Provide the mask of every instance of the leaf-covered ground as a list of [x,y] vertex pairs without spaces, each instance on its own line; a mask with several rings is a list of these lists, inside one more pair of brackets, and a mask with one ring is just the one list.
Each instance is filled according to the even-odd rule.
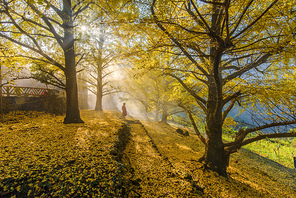
[[86,123],[84,124],[62,124],[63,116],[54,116],[47,114],[34,112],[26,113],[18,112],[5,115],[1,123],[0,132],[0,197],[90,197],[110,197],[122,195],[124,188],[124,180],[122,172],[125,171],[121,163],[117,161],[115,156],[118,139],[118,132],[123,127],[123,123],[118,119],[114,119],[109,113],[101,114],[91,111],[83,111],[82,116]]
[[293,169],[285,167],[275,162],[251,152],[243,149],[231,156],[230,165],[228,169],[229,177],[228,179],[221,177],[214,173],[208,172],[204,173],[200,167],[203,165],[198,162],[198,159],[203,155],[204,147],[195,134],[190,133],[190,136],[183,136],[175,132],[176,128],[171,127],[171,126],[159,123],[143,122],[156,146],[162,155],[167,157],[175,169],[179,171],[183,175],[187,174],[199,187],[203,188],[204,196],[209,197],[264,197],[268,198],[272,197],[276,198],[281,197],[296,197],[296,171]]
[[119,112],[111,112],[98,113],[90,110],[81,112],[85,124],[62,124],[63,116],[53,116],[48,114],[33,112],[14,112],[4,116],[0,124],[0,197],[296,197],[296,171],[283,166],[246,150],[241,151],[233,155],[228,169],[230,177],[226,179],[213,173],[202,173],[201,164],[197,162],[204,149],[202,144],[195,135],[190,132],[190,136],[183,136],[176,133],[174,127],[154,122],[141,122],[130,117],[126,120],[121,120]]

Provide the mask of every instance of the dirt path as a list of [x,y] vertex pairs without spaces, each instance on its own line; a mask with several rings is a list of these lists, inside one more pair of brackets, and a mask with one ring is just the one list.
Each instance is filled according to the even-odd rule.
[[123,153],[123,158],[122,160],[124,164],[129,164],[130,168],[131,180],[134,186],[128,191],[130,192],[129,197],[200,197],[201,192],[192,187],[191,179],[182,178],[166,158],[161,155],[152,140],[149,136],[145,128],[139,120],[125,120],[130,129],[130,138]]

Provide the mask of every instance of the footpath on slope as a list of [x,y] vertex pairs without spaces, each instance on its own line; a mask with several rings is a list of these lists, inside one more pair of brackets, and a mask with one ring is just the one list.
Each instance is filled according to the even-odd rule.
[[139,120],[131,119],[125,120],[125,121],[129,129],[130,137],[129,137],[122,154],[122,161],[129,170],[126,174],[132,174],[125,176],[129,178],[133,185],[128,190],[128,197],[203,197],[202,193],[192,181],[192,178],[187,178],[182,176],[176,171],[167,158],[161,155],[151,138],[149,136],[147,131],[143,125]]

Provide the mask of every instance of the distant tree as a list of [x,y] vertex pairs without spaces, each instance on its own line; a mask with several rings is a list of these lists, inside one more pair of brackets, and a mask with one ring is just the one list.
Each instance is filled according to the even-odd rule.
[[84,29],[81,33],[80,40],[83,49],[86,54],[84,59],[82,68],[87,75],[79,79],[87,83],[87,89],[96,96],[96,101],[95,110],[99,111],[103,111],[102,105],[103,97],[112,94],[119,92],[118,86],[112,75],[116,71],[121,60],[119,50],[120,52],[122,34],[118,32],[125,32],[125,25],[121,22],[128,20],[126,19],[133,11],[133,9],[128,9],[134,6],[128,7],[126,6],[129,1],[123,0],[118,0],[114,1],[102,1],[98,3],[101,9],[91,10],[88,15],[89,22],[83,25]]
[[13,84],[16,80],[21,79],[27,79],[31,77],[29,76],[24,74],[25,67],[22,66],[20,61],[16,58],[15,59],[15,54],[14,50],[17,50],[11,46],[7,46],[2,43],[0,46],[0,87]]
[[143,105],[145,110],[143,114],[148,120],[148,113],[154,113],[155,117],[154,116],[155,121],[159,121],[158,115],[161,114],[161,122],[167,123],[167,118],[170,116],[180,112],[180,108],[178,107],[176,102],[173,97],[174,83],[169,78],[162,76],[160,72],[155,71],[151,71],[143,73],[136,73],[141,71],[126,69],[125,72],[125,78],[121,86],[121,91],[127,94],[124,100],[134,100],[138,101]]
[[18,50],[12,47],[14,46],[10,46],[6,43],[1,43],[0,48],[0,114],[4,113],[3,112],[3,101],[2,94],[3,86],[5,86],[14,85],[17,80],[24,79],[30,79],[31,77],[28,73],[30,72],[25,72],[26,68],[22,66],[21,65],[21,61],[20,61],[16,58],[15,57],[15,51]]
[[[110,79],[110,75],[115,71],[114,64],[116,58],[116,54],[114,51],[112,40],[114,36],[112,33],[112,27],[107,27],[105,23],[106,18],[101,15],[93,24],[97,24],[94,31],[90,31],[85,33],[86,34],[84,40],[86,40],[88,52],[85,58],[84,65],[85,63],[84,69],[87,74],[87,78],[80,78],[87,83],[88,90],[92,92],[96,96],[96,100],[95,111],[103,111],[102,105],[103,97],[110,94],[115,93],[119,90],[116,90]],[[105,40],[109,39],[110,41],[107,40],[107,46]]]
[[[205,153],[203,159],[205,163],[205,168],[217,171],[220,175],[227,176],[226,172],[229,161],[229,156],[245,145],[265,138],[296,137],[295,131],[285,131],[272,133],[258,134],[253,138],[247,135],[256,131],[278,126],[284,126],[296,124],[295,113],[295,98],[288,86],[282,87],[280,86],[285,75],[294,72],[293,65],[289,61],[295,52],[295,33],[296,29],[295,6],[291,1],[251,1],[213,0],[207,1],[201,0],[165,1],[153,0],[150,5],[150,1],[140,1],[143,9],[150,7],[151,15],[146,17],[146,21],[152,19],[155,25],[145,26],[152,36],[146,41],[152,45],[146,48],[151,54],[161,52],[171,55],[170,63],[157,66],[164,73],[179,82],[183,87],[195,100],[193,105],[198,106],[206,121],[206,138],[199,132],[197,127],[194,128],[205,146]],[[222,142],[222,128],[229,113],[236,104],[246,107],[265,106],[264,111],[257,114],[264,122],[254,122],[254,127],[240,128],[233,142]],[[183,107],[192,118],[189,105]],[[191,119],[193,125],[196,125],[194,119]]]

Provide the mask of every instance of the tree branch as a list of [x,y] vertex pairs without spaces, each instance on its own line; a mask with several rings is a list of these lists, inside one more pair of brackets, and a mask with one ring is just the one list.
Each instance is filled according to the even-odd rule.
[[230,33],[231,36],[236,30],[240,24],[246,12],[250,6],[253,2],[255,0],[250,0],[247,6],[245,7],[243,12],[242,12],[240,17],[239,18],[238,22],[237,22],[235,27],[234,28]]
[[241,31],[236,35],[231,38],[231,39],[235,39],[236,38],[242,34],[247,30],[253,26],[255,24],[269,11],[274,5],[275,4],[279,1],[278,0],[274,0],[276,1],[273,1],[267,9],[256,19]]
[[28,4],[35,13],[39,16],[41,16],[41,18],[49,28],[51,33],[54,35],[55,39],[63,49],[63,46],[64,48],[63,41],[62,37],[58,34],[53,26],[50,22],[48,18],[42,13],[34,6],[32,4]]
[[33,51],[47,59],[51,64],[56,66],[62,70],[63,71],[64,71],[64,67],[60,64],[44,53],[42,52],[44,51],[39,51],[39,50],[34,48],[30,46],[15,40],[1,33],[0,32],[0,37],[2,37],[20,46],[22,46],[28,49]]
[[223,100],[222,105],[223,103],[223,106],[229,102],[230,101],[237,98],[238,97],[242,94],[241,91],[237,91],[239,92],[233,93],[233,94],[229,96],[224,99]]
[[280,133],[266,134],[262,134],[255,137],[244,140],[241,144],[241,146],[243,146],[251,143],[257,141],[268,138],[273,138],[290,137],[296,137],[296,132],[293,132],[289,133]]
[[79,8],[78,11],[77,11],[74,13],[73,14],[74,17],[73,22],[79,14],[88,8],[89,8],[90,5],[94,3],[93,2],[89,2],[86,6],[82,7]]
[[172,36],[161,24],[156,15],[154,9],[155,1],[157,0],[153,0],[153,3],[151,7],[151,11],[152,13],[153,19],[159,28],[174,42],[179,48],[188,58],[205,76],[208,76],[208,73],[196,62],[193,58],[183,47],[179,41]]
[[184,109],[187,113],[190,119],[192,125],[196,133],[196,134],[199,138],[204,144],[205,145],[207,145],[206,139],[204,137],[200,132],[197,127],[193,117],[191,113],[184,105],[180,104],[179,105],[180,107]]
[[268,54],[270,53],[264,55],[255,62],[248,65],[235,72],[232,74],[231,74],[223,79],[222,84],[226,84],[229,81],[237,77],[254,68],[259,66],[267,61],[270,56],[272,56],[272,54]]
[[296,120],[292,120],[292,121],[275,122],[273,123],[267,124],[260,126],[254,128],[248,129],[243,130],[243,134],[246,135],[253,132],[261,130],[268,128],[279,126],[285,126],[293,124],[296,124]]
[[232,99],[231,103],[229,105],[223,113],[222,118],[222,119],[223,124],[227,116],[233,107],[237,99],[235,98],[233,99]]
[[63,18],[63,12],[52,4],[46,0],[43,1],[48,5],[58,14],[61,19]]
[[[168,75],[176,79],[189,93],[197,100],[201,102],[204,107],[206,104],[206,100],[197,95],[194,91],[187,86],[182,80],[182,79],[174,75],[169,73],[165,73],[165,75]],[[202,106],[201,108],[203,108]]]
[[225,6],[225,3],[216,2],[204,0],[199,0],[199,1],[210,4],[216,5],[220,5]]

